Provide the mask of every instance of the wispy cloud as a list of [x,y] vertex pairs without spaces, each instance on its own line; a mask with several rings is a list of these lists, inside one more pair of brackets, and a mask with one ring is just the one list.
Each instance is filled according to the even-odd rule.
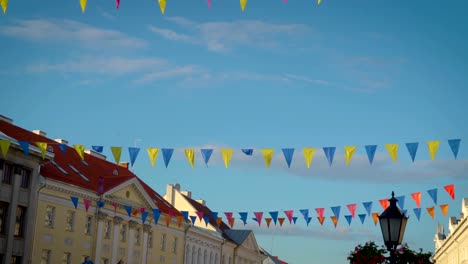
[[100,48],[119,47],[138,48],[145,47],[148,43],[142,39],[131,37],[119,31],[115,30],[98,28],[87,24],[71,20],[58,20],[37,19],[33,20],[18,20],[10,24],[0,26],[0,34],[2,35],[41,42],[49,42],[64,41],[86,47],[91,48]]
[[178,32],[171,29],[163,28],[150,25],[148,30],[166,39],[173,41],[178,41],[203,46],[205,46],[208,50],[216,52],[226,52],[241,46],[268,48],[280,47],[282,44],[279,37],[283,37],[288,34],[288,37],[299,36],[303,33],[310,31],[310,28],[302,24],[288,24],[282,25],[269,23],[257,20],[246,20],[230,22],[208,22],[200,23],[179,17],[169,17],[167,20],[182,28],[184,33]]

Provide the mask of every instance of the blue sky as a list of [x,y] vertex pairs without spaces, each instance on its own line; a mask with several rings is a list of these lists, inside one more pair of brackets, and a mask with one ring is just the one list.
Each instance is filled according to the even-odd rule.
[[[1,70],[0,74],[2,98],[0,113],[14,119],[15,123],[28,129],[42,129],[52,138],[64,138],[74,144],[114,146],[163,147],[177,148],[169,168],[165,169],[160,155],[154,169],[142,150],[133,170],[159,192],[164,194],[166,184],[178,182],[216,211],[251,212],[326,207],[326,216],[331,216],[330,206],[358,203],[358,213],[364,213],[361,202],[374,201],[374,211],[380,211],[378,200],[389,196],[393,189],[400,196],[423,191],[422,208],[433,206],[426,190],[439,187],[439,203],[450,203],[449,215],[459,216],[462,194],[468,193],[466,137],[468,133],[466,98],[468,52],[466,48],[468,32],[467,2],[461,0],[448,2],[363,0],[349,1],[323,1],[319,7],[312,1],[249,1],[243,14],[237,1],[214,0],[210,10],[204,1],[169,1],[163,17],[156,1],[132,2],[122,0],[120,9],[116,10],[114,1],[88,1],[87,11],[82,15],[78,1],[50,0],[46,6],[11,0],[6,15],[0,15]],[[355,219],[349,228],[343,216],[348,213],[343,207],[339,227],[335,230],[328,218],[322,228],[315,218],[307,228],[301,218],[296,226],[287,225],[283,228],[259,229],[252,223],[246,227],[255,229],[258,241],[264,248],[292,263],[346,263],[346,255],[356,244],[372,240],[382,243],[379,229],[368,218],[363,226]],[[433,251],[432,239],[438,222],[448,223],[438,208],[435,221],[424,212],[419,223],[411,212],[405,239],[414,247]],[[311,169],[305,168],[300,148],[337,146],[334,165],[329,168],[321,150],[317,150]],[[216,148],[208,169],[197,152],[195,169],[190,168],[182,152],[187,147],[208,147]],[[222,147],[236,148],[229,170],[224,168],[218,150]],[[399,162],[394,164],[382,146],[387,143],[400,143]],[[281,147],[297,147],[292,169],[287,168],[281,153]],[[446,139],[463,138],[458,159],[453,161]],[[379,144],[375,164],[369,167],[363,145]],[[276,148],[272,166],[266,170],[259,148]],[[435,162],[430,161],[425,141],[442,140]],[[347,145],[359,146],[349,167],[344,166],[343,149]],[[420,142],[416,163],[412,164],[405,146],[406,142]],[[456,185],[457,199],[452,202],[442,188],[451,182]],[[238,149],[246,147],[256,148],[255,155],[248,160]],[[411,211],[415,204],[407,195],[406,206]],[[107,147],[108,160],[112,157]]]

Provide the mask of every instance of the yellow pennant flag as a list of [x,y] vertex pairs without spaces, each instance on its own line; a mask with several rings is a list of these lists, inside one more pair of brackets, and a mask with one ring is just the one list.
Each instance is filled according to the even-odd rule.
[[261,149],[261,152],[264,158],[267,169],[268,168],[270,167],[272,158],[274,153],[274,149]]
[[84,13],[86,8],[87,2],[87,0],[80,0],[81,10],[82,8],[82,13]]
[[166,0],[158,0],[160,8],[161,11],[164,16],[164,14],[166,6]]
[[434,212],[435,208],[433,205],[432,207],[426,208],[427,212],[428,212],[432,219],[434,219]]
[[121,163],[120,162],[122,147],[111,147],[111,150],[116,163],[117,164]]
[[337,224],[338,224],[338,220],[336,216],[331,216],[331,218],[335,228],[336,228]]
[[356,149],[356,146],[346,146],[344,147],[345,153],[345,157],[347,167],[348,166],[354,153]]
[[385,146],[392,159],[395,163],[397,162],[398,150],[398,144],[385,144]]
[[0,0],[0,3],[2,7],[4,14],[6,14],[6,12],[8,4],[8,0]]
[[242,12],[244,12],[247,2],[247,0],[240,0],[240,4],[241,6]]
[[4,158],[6,158],[10,145],[11,144],[10,141],[4,140],[0,140],[0,145],[1,151],[3,155]]
[[224,163],[226,168],[228,168],[233,152],[233,149],[221,149],[221,152]]
[[42,158],[45,159],[45,153],[47,149],[47,143],[43,142],[36,142],[36,144],[40,150],[42,155]]
[[78,154],[81,158],[83,161],[84,159],[84,154],[85,146],[83,145],[75,145],[77,144],[73,145],[74,148]]
[[427,144],[431,160],[434,160],[440,144],[440,141],[436,140],[437,141],[431,141],[427,142]]
[[375,225],[377,225],[377,224],[379,220],[379,213],[372,213],[372,217]]
[[194,162],[195,154],[195,150],[193,149],[185,149],[185,153],[186,157],[190,164],[193,169],[194,167]]
[[321,4],[321,0],[319,0],[317,2],[319,6]]
[[309,168],[310,168],[315,152],[315,148],[303,148],[303,152],[305,160],[308,169]]
[[147,151],[148,155],[152,165],[153,168],[155,165],[156,160],[159,152],[159,148],[148,148]]
[[442,204],[444,205],[440,205],[440,207],[444,217],[446,217],[448,210],[448,204]]

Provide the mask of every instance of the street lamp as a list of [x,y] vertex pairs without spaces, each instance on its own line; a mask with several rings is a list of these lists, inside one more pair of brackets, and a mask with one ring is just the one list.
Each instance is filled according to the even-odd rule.
[[379,216],[379,220],[384,241],[387,248],[390,252],[390,263],[396,263],[395,255],[395,251],[398,245],[402,242],[405,230],[408,217],[403,214],[396,204],[398,200],[394,197],[394,193],[392,190],[392,198],[389,200],[390,204],[384,212]]

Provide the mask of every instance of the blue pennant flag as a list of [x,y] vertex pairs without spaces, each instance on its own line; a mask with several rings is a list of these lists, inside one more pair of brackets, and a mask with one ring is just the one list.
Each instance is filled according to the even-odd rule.
[[213,152],[213,149],[201,149],[201,153],[203,158],[206,165],[207,167],[208,165],[208,163],[211,156]]
[[296,224],[297,218],[299,217],[292,217],[293,223]]
[[400,196],[395,198],[398,200],[398,205],[401,210],[405,209],[404,208],[405,198],[405,196]]
[[130,147],[128,149],[129,153],[130,161],[132,168],[134,163],[135,162],[140,150],[140,148]]
[[150,212],[145,211],[145,212],[140,213],[142,214],[142,223],[144,224],[146,220],[149,213]]
[[131,216],[132,211],[132,207],[127,205],[124,206],[124,207],[129,217],[130,216]]
[[215,221],[217,221],[218,216],[218,212],[211,212],[212,219]]
[[348,223],[349,227],[350,226],[352,218],[352,215],[345,215],[345,218]]
[[162,149],[163,158],[166,169],[168,166],[173,153],[174,149],[172,149],[162,148],[161,151]]
[[430,196],[436,205],[437,205],[437,189],[432,189],[427,191]]
[[244,154],[248,156],[252,156],[253,154],[253,149],[241,149],[241,150]]
[[365,218],[366,218],[366,214],[360,214],[358,215],[362,224],[364,224]]
[[205,225],[207,226],[210,220],[210,217],[207,215],[203,217],[204,221],[205,221]]
[[306,220],[307,226],[309,226],[310,221],[311,223],[312,217],[308,217]]
[[328,161],[330,168],[332,165],[332,163],[334,158],[334,154],[336,149],[336,147],[324,147],[323,150],[326,157]]
[[406,146],[413,162],[414,162],[418,147],[419,143],[406,143]]
[[448,140],[448,143],[451,149],[455,159],[457,159],[458,151],[459,153],[459,148],[461,140],[462,139],[450,139],[452,140]]
[[188,222],[188,220],[189,212],[187,211],[181,211],[182,216],[183,216],[185,221]]
[[282,151],[288,166],[288,168],[290,168],[292,160],[294,153],[294,148],[283,148]]
[[247,222],[248,212],[239,212],[240,218],[243,222],[244,224],[244,226]]
[[377,145],[366,145],[365,148],[370,164],[372,164],[374,159],[377,147]]
[[333,206],[335,207],[331,207],[331,209],[334,215],[337,219],[339,219],[340,211],[341,206]]
[[363,202],[363,206],[364,206],[366,211],[367,211],[369,217],[371,214],[372,206],[372,202]]
[[73,204],[75,209],[77,208],[79,199],[78,197],[70,196],[70,198]]
[[29,156],[29,142],[23,141],[18,141],[19,144],[23,150],[25,155],[28,156]]
[[299,210],[302,215],[303,215],[305,220],[307,220],[309,216],[309,209],[303,209]]
[[153,213],[153,216],[155,224],[157,224],[159,220],[160,216],[160,209],[152,209]]
[[96,202],[97,206],[101,208],[105,206],[105,202],[103,201],[98,201]]
[[65,153],[66,151],[66,144],[60,143],[58,145],[61,150],[62,153]]
[[190,216],[191,221],[193,225],[194,225],[197,218],[197,216]]
[[100,153],[102,153],[103,149],[103,146],[91,146],[93,151]]
[[269,212],[269,213],[273,220],[276,226],[277,223],[278,213],[278,211],[272,211],[274,212]]
[[413,209],[416,216],[419,222],[420,219],[421,213],[421,208],[415,208]]

